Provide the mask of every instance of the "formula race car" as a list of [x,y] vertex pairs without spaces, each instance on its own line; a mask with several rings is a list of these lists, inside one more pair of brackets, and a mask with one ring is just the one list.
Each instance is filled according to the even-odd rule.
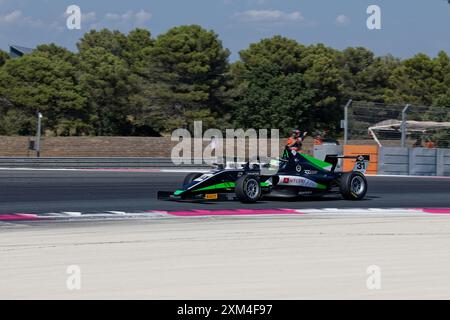
[[[158,199],[175,200],[204,200],[237,199],[244,203],[256,202],[263,197],[276,197],[291,198],[309,196],[316,197],[331,193],[340,193],[345,200],[360,200],[364,198],[368,188],[367,181],[364,175],[370,159],[369,155],[361,155],[353,157],[347,156],[327,155],[324,162],[308,155],[296,152],[286,147],[282,157],[278,160],[273,160],[265,164],[248,162],[238,165],[231,166],[217,163],[216,168],[207,173],[191,173],[186,176],[180,189],[173,192],[158,191]],[[353,171],[347,172],[335,172],[338,162],[342,158],[355,159],[355,165]]]

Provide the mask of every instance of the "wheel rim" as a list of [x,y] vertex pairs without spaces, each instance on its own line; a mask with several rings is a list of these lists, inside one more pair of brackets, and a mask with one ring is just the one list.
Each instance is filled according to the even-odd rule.
[[259,191],[259,187],[257,181],[253,180],[251,180],[247,182],[246,187],[246,193],[249,198],[253,199],[257,198]]
[[355,195],[360,195],[364,192],[365,188],[365,182],[363,178],[359,176],[356,176],[352,178],[351,183],[351,189],[352,193],[357,194]]

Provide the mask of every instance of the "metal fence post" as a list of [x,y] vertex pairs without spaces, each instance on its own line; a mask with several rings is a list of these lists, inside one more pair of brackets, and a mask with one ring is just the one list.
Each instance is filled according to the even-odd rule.
[[38,120],[37,125],[36,145],[35,146],[36,151],[36,155],[39,159],[40,155],[40,148],[41,130],[41,124],[42,114],[39,112],[37,112],[37,116]]
[[350,99],[345,106],[344,111],[344,145],[347,145],[348,141],[348,109],[349,107],[352,103],[352,99]]
[[406,131],[407,127],[406,120],[406,113],[410,106],[408,103],[402,111],[402,115],[401,132],[401,147],[403,147],[403,149],[406,145]]

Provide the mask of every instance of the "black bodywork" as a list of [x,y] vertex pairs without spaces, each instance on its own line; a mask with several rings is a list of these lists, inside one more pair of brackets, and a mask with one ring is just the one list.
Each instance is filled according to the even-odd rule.
[[221,165],[207,173],[194,176],[192,181],[183,185],[180,189],[173,192],[158,192],[158,199],[182,200],[199,199],[207,200],[226,199],[235,199],[236,183],[242,176],[252,176],[258,179],[261,187],[261,196],[280,197],[317,196],[336,191],[340,187],[341,178],[345,173],[335,171],[339,158],[351,158],[356,160],[355,170],[364,172],[370,156],[346,157],[340,157],[336,155],[328,155],[324,161],[319,160],[305,154],[298,153],[286,148],[281,158],[276,163],[260,164],[245,163],[239,168],[226,168]]

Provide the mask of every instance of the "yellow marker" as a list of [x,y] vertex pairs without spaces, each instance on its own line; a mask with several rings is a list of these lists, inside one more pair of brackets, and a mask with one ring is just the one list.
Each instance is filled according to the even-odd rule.
[[218,194],[206,194],[205,197],[206,200],[214,200],[218,199]]

